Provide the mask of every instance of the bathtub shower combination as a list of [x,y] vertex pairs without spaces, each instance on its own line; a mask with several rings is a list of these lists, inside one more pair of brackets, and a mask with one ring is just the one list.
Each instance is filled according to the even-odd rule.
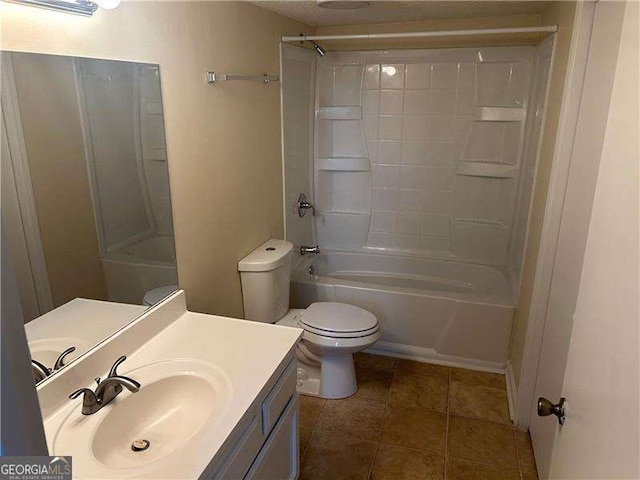
[[[157,288],[177,286],[177,275],[165,140],[159,69],[157,65],[141,64],[104,60],[75,59],[80,102],[83,118],[88,174],[101,258],[109,301],[141,305],[146,294]],[[103,98],[109,98],[110,109],[104,109]]]
[[[504,371],[520,279],[533,179],[536,165],[553,43],[549,38],[536,46],[331,52],[319,58],[313,51],[282,45],[283,119],[286,238],[296,246],[319,244],[321,255],[298,256],[293,266],[292,306],[303,308],[316,301],[334,301],[354,304],[375,313],[381,323],[382,338],[371,350],[380,353]],[[315,214],[297,209],[298,194],[304,193],[315,208]]]

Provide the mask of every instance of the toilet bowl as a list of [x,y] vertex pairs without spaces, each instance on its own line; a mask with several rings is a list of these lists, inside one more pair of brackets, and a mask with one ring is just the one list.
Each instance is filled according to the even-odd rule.
[[168,285],[166,286],[158,287],[150,290],[146,292],[144,296],[142,305],[149,306],[153,306],[178,289],[177,285]]
[[334,399],[351,396],[358,390],[352,354],[370,347],[380,338],[380,330],[376,317],[366,310],[348,304],[329,302],[319,302],[311,305],[305,310],[291,310],[276,324],[304,329],[302,341],[297,347],[298,369],[298,389],[300,393]]
[[299,328],[303,330],[302,340],[298,345],[296,353],[298,361],[298,392],[331,399],[345,398],[358,391],[352,354],[372,346],[381,336],[378,321],[373,314],[361,308],[343,303],[329,302],[314,303],[306,309],[289,309],[289,289],[293,244],[282,240],[269,240],[241,260],[238,265],[241,277],[245,319]]

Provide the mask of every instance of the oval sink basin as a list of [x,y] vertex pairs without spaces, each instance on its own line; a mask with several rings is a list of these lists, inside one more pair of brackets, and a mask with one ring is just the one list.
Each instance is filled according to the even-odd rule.
[[[158,380],[144,387],[136,394],[127,396],[114,408],[107,413],[97,429],[93,441],[93,452],[97,460],[111,468],[128,468],[152,462],[172,452],[188,441],[203,427],[214,410],[215,402],[201,401],[216,397],[216,391],[212,384],[197,376],[186,374],[180,374]],[[131,449],[134,441],[149,442],[148,448],[135,452]]]
[[[156,363],[121,373],[142,383],[139,392],[133,394],[125,389],[111,403],[92,415],[85,416],[80,413],[80,401],[62,423],[54,439],[53,450],[56,455],[74,455],[74,476],[89,478],[105,478],[103,473],[117,470],[135,472],[153,464],[181,453],[203,428],[209,427],[224,414],[231,395],[231,385],[225,373],[209,363],[186,360],[176,360]],[[137,448],[133,450],[134,441]]]

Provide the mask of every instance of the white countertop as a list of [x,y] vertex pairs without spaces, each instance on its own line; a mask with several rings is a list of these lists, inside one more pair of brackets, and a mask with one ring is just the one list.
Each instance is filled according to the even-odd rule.
[[[214,365],[225,376],[232,393],[212,427],[206,428],[179,450],[185,449],[180,462],[160,460],[142,469],[131,469],[115,471],[105,466],[103,478],[198,478],[254,402],[265,390],[275,373],[283,370],[292,356],[296,344],[302,333],[300,329],[189,312],[185,310],[138,348],[125,351],[117,338],[113,342],[105,342],[101,349],[109,349],[111,343],[118,347],[107,355],[114,360],[121,354],[127,354],[127,359],[119,368],[119,375],[129,375],[135,379],[135,370],[147,365],[167,360],[192,359]],[[105,354],[94,355],[101,358],[100,368],[90,362],[93,351],[78,362],[79,366],[74,375],[70,368],[67,374],[64,370],[57,388],[52,381],[46,396],[49,400],[53,392],[59,397],[66,388],[90,385],[90,378],[102,375],[109,366],[104,364]],[[76,416],[80,419],[81,400],[64,401],[47,415],[45,410],[44,423],[50,455],[78,455],[78,453],[56,451],[54,437],[59,427],[67,417]],[[135,322],[154,322],[154,313],[161,314],[157,306]],[[81,463],[74,458],[74,477],[90,478],[83,473]],[[90,417],[103,415],[118,402],[118,398],[111,403]],[[184,302],[184,293],[180,291],[171,297],[175,306],[178,301]],[[114,337],[123,337],[137,326],[132,324]],[[85,378],[85,385],[73,385],[74,378]],[[91,448],[87,444],[85,454],[91,455]],[[133,395],[125,390],[120,396]],[[155,323],[146,323],[150,328]],[[156,325],[164,320],[156,320]],[[95,478],[95,467],[92,471]]]
[[61,353],[68,347],[75,346],[77,350],[66,357],[66,363],[78,357],[95,345],[142,314],[148,307],[141,305],[134,305],[79,298],[77,298],[25,324],[25,330],[32,358],[51,368],[57,357]]

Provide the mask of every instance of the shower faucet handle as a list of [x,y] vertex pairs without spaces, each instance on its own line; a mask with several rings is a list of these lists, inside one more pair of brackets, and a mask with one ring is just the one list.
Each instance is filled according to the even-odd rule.
[[308,202],[305,194],[301,193],[299,196],[296,204],[299,217],[304,217],[308,208],[312,211],[312,215],[315,216],[315,210],[314,205]]

